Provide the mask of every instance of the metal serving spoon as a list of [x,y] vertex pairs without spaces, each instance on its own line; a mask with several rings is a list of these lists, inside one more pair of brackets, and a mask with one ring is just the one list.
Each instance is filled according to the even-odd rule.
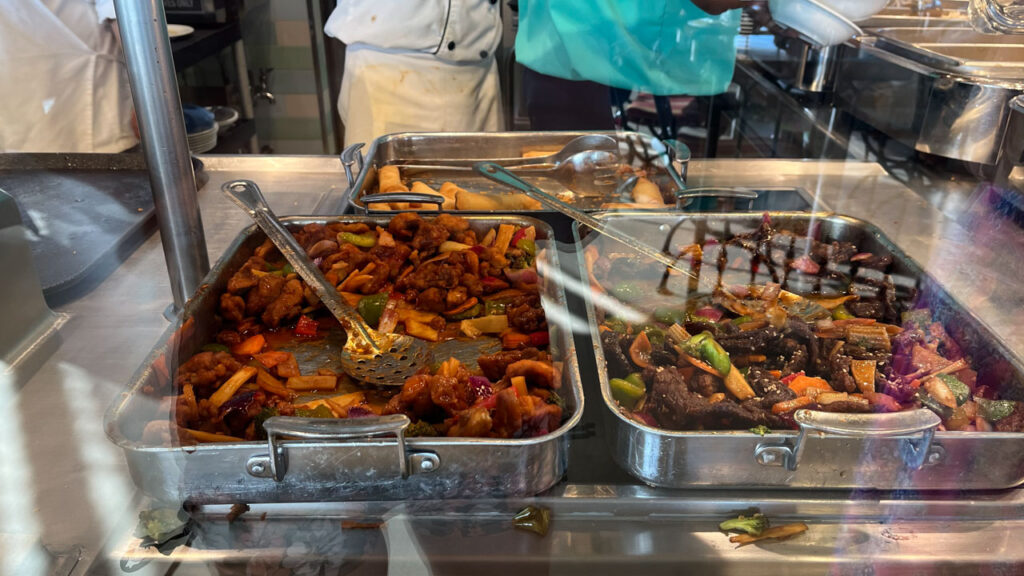
[[348,304],[310,261],[303,249],[273,213],[256,184],[247,180],[236,180],[224,184],[221,189],[237,204],[242,207],[266,234],[298,274],[317,295],[346,331],[347,339],[338,359],[344,371],[357,380],[380,386],[398,386],[432,360],[430,348],[425,342],[408,335],[382,334],[371,328],[352,306]]

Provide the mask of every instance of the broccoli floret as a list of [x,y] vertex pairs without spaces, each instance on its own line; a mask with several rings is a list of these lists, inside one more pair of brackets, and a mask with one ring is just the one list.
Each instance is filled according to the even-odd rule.
[[764,425],[760,425],[750,429],[750,432],[763,436],[771,432],[770,428]]
[[769,523],[768,518],[758,513],[750,517],[746,517],[741,515],[737,518],[728,520],[723,522],[719,525],[720,530],[725,531],[732,531],[743,532],[752,536],[758,536],[769,527]]
[[434,426],[422,420],[420,420],[409,425],[406,429],[404,435],[407,437],[422,437],[437,436],[438,433]]

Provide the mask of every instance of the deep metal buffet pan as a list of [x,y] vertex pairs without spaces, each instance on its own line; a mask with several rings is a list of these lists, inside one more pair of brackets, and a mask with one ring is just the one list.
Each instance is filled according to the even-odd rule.
[[[561,479],[567,467],[568,433],[582,418],[583,396],[571,331],[556,322],[566,303],[561,285],[542,276],[542,303],[549,316],[551,357],[561,365],[564,421],[560,428],[542,437],[523,439],[433,438],[402,438],[408,419],[403,416],[330,420],[279,417],[268,420],[269,441],[200,444],[193,446],[157,445],[141,441],[141,431],[149,420],[173,417],[167,403],[144,393],[162,370],[164,377],[211,339],[218,299],[231,275],[239,269],[266,237],[253,226],[239,234],[186,306],[181,323],[164,336],[104,416],[108,437],[124,451],[133,481],[147,495],[161,501],[207,503],[420,499],[528,496],[546,490]],[[536,226],[541,256],[538,261],[541,269],[558,266],[551,227],[533,218],[513,216],[496,217],[468,216],[473,228],[482,229],[505,223]],[[387,224],[389,217],[342,216],[333,218],[290,217],[283,220],[291,227],[336,221]]]
[[[629,473],[649,485],[664,487],[755,488],[931,489],[942,490],[1009,488],[1024,483],[1024,433],[935,431],[936,421],[921,424],[915,433],[896,431],[888,415],[857,415],[808,412],[799,431],[772,432],[763,436],[747,431],[673,431],[645,425],[622,414],[611,394],[593,299],[588,296],[586,304],[603,399],[609,413],[610,448],[616,461]],[[843,216],[771,213],[776,230],[815,231],[820,241],[855,241],[861,250],[895,257],[891,273],[899,294],[915,290],[977,366],[995,363],[1012,375],[1014,399],[1022,399],[1021,360],[946,292],[938,282],[869,223]],[[663,246],[671,233],[673,245],[688,244],[704,238],[720,238],[752,230],[761,223],[762,215],[724,214],[619,213],[599,213],[598,217],[654,246]],[[587,278],[582,249],[600,236],[575,228],[581,278]],[[604,250],[613,249],[608,240],[600,239]],[[626,247],[613,247],[626,253]]]
[[[678,183],[685,181],[690,153],[686,146],[674,141],[663,142],[651,136],[632,132],[615,132],[555,131],[549,132],[412,133],[399,133],[382,136],[372,142],[364,158],[359,155],[358,148],[350,147],[343,162],[358,168],[358,172],[348,169],[353,175],[348,193],[349,201],[357,212],[366,212],[366,207],[360,197],[373,193],[377,185],[377,169],[384,165],[460,163],[464,165],[473,161],[521,158],[525,150],[541,150],[555,152],[576,137],[592,134],[605,134],[619,141],[619,152],[622,162],[635,168],[647,167],[653,180],[664,190],[678,189]],[[422,181],[437,190],[444,181],[450,181],[471,192],[506,192],[501,186],[475,173],[463,171],[430,170],[420,171],[409,179]],[[530,171],[522,171],[521,175],[535,185],[553,195],[570,191],[554,178],[529,175]],[[620,200],[607,197],[586,196],[576,199],[574,203],[582,209],[595,210],[604,202]]]

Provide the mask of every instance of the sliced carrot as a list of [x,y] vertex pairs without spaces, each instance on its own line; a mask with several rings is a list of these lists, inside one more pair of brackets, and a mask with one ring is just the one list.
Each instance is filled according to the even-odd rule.
[[502,347],[507,350],[512,350],[524,347],[529,343],[530,337],[527,335],[513,330],[506,333],[502,336]]
[[252,356],[262,351],[266,344],[265,337],[261,334],[257,334],[250,337],[231,348],[232,354],[243,356]]
[[268,369],[272,368],[277,365],[288,360],[291,355],[290,353],[281,351],[271,351],[255,354],[254,358],[262,364]]
[[799,397],[792,400],[775,403],[772,407],[772,414],[780,414],[793,411],[800,408],[804,407],[813,403],[813,399],[806,397]]
[[801,374],[788,383],[788,387],[799,396],[806,396],[808,388],[815,388],[819,390],[829,392],[833,391],[832,387],[824,379],[816,377],[811,377]]
[[875,381],[876,365],[874,360],[852,360],[851,371],[856,383],[862,394],[869,399],[875,394]]
[[781,370],[770,370],[769,373],[771,375],[775,378],[777,379],[781,379],[782,375],[782,374]]
[[709,403],[714,404],[723,401],[725,398],[725,394],[720,392],[711,395],[708,399]]

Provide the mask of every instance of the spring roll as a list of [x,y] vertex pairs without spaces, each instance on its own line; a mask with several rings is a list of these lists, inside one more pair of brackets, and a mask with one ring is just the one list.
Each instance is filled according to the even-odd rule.
[[379,188],[379,193],[398,192],[409,192],[409,188],[402,183],[399,167],[392,165],[388,165],[380,168],[378,172]]
[[521,193],[509,194],[484,194],[469,192],[458,188],[456,198],[456,207],[460,210],[483,211],[518,210],[539,210],[542,206],[540,202]]
[[[425,194],[434,196],[443,197],[440,193],[421,181],[412,182],[411,191],[415,193]],[[411,203],[410,207],[414,209],[431,210],[436,209],[436,205],[428,203],[420,204],[422,203]]]
[[637,181],[632,191],[633,199],[635,203],[642,204],[646,207],[666,207],[661,192],[657,185],[645,177],[640,177]]
[[439,193],[446,198],[443,207],[444,210],[452,210],[456,208],[456,204],[457,194],[460,189],[458,186],[451,182],[444,182],[441,186]]

